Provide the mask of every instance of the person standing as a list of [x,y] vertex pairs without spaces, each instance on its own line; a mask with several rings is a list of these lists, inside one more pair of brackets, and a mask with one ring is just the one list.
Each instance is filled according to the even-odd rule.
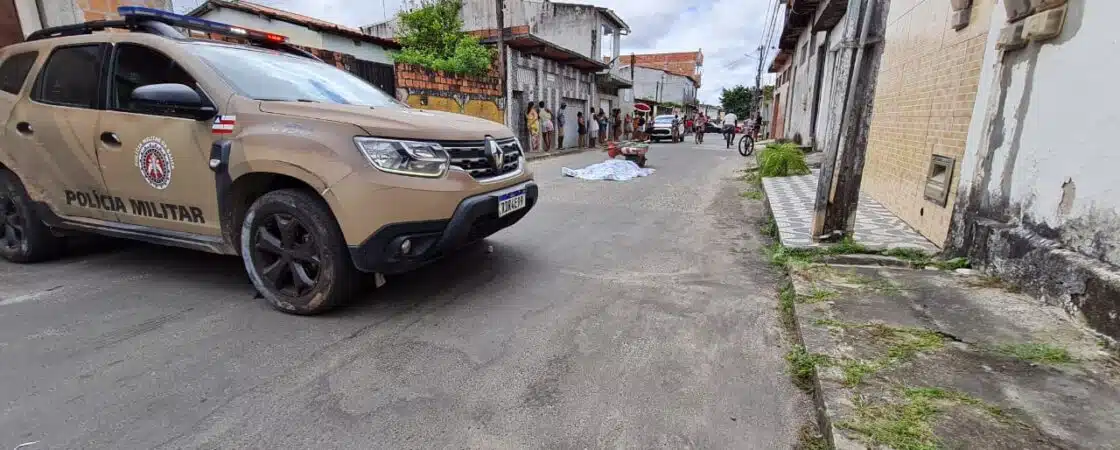
[[634,121],[630,114],[631,113],[627,113],[623,120],[623,124],[624,140],[634,140],[633,133]]
[[544,106],[541,106],[541,114],[540,114],[542,126],[543,142],[543,149],[546,153],[552,149],[554,135],[554,126],[552,113],[550,109]]
[[577,122],[578,144],[578,148],[584,148],[587,143],[587,134],[588,130],[586,120],[582,111],[578,111],[577,114]]
[[599,141],[600,145],[605,145],[608,139],[608,135],[609,119],[605,110],[601,108],[599,110]]
[[528,111],[526,114],[526,121],[530,137],[530,152],[536,152],[540,151],[541,141],[541,132],[539,115],[537,111],[537,107],[535,102],[530,102],[528,106]]
[[561,103],[559,112],[556,118],[557,130],[557,144],[556,149],[563,149],[564,130],[566,119],[566,104]]
[[589,131],[589,147],[595,148],[596,144],[596,140],[599,136],[599,122],[597,114],[593,114],[590,118],[588,129]]

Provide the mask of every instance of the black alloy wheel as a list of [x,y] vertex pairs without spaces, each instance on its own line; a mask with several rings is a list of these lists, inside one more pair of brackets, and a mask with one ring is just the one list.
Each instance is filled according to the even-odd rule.
[[253,258],[262,280],[274,292],[293,297],[301,297],[313,291],[320,281],[323,249],[308,227],[291,214],[277,212],[263,218],[252,237]]
[[22,247],[26,236],[24,230],[25,219],[19,208],[14,198],[9,194],[5,192],[0,192],[0,247],[9,251],[15,251]]

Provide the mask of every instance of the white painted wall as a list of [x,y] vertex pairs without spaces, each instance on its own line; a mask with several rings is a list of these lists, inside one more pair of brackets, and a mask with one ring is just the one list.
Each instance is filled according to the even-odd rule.
[[323,49],[352,55],[359,59],[390,64],[392,63],[387,51],[377,44],[366,42],[355,44],[354,40],[348,37],[315,31],[304,26],[278,20],[272,20],[260,16],[229,8],[218,8],[201,16],[205,19],[279,34],[287,36],[292,44]]
[[[693,101],[696,97],[696,86],[686,77],[670,73],[660,70],[638,66],[634,67],[634,98],[666,102],[672,102],[683,104]],[[615,72],[624,77],[628,77],[630,72],[629,66],[618,67]],[[660,82],[660,96],[658,96],[658,86]]]
[[[961,198],[967,198],[971,189],[977,189],[988,199],[1008,198],[1013,221],[1041,224],[1059,232],[1061,242],[1072,249],[1120,265],[1120,183],[1117,176],[1120,163],[1115,124],[1120,123],[1120,60],[1106,56],[1120,54],[1120,44],[1117,40],[1115,18],[1120,16],[1120,2],[1109,0],[1084,0],[1071,3],[1067,23],[1060,38],[1017,51],[1001,59],[994,42],[1006,19],[1000,4],[995,7],[972,125],[961,170]],[[984,155],[991,159],[991,171],[984,170]],[[1071,181],[1076,192],[1062,186]],[[1010,71],[1009,78],[1000,77],[1004,70]],[[1062,209],[1064,195],[1068,206]],[[985,171],[989,182],[983,183]]]

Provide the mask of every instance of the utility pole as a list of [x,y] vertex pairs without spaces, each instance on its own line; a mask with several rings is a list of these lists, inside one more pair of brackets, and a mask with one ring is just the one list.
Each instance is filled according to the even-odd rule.
[[815,241],[832,241],[847,237],[853,237],[863,168],[867,145],[876,84],[882,54],[889,0],[853,0],[848,3],[840,52],[837,56],[838,80],[846,85],[835,86],[834,91],[846,92],[839,128],[839,134],[827,147],[822,165],[815,205],[812,234]]
[[510,114],[514,109],[508,104],[511,99],[507,81],[508,80],[506,68],[506,50],[504,40],[504,6],[505,0],[495,0],[497,28],[498,72],[500,79],[499,85],[502,87],[503,96],[506,100],[506,115],[505,119],[506,123],[512,123]]

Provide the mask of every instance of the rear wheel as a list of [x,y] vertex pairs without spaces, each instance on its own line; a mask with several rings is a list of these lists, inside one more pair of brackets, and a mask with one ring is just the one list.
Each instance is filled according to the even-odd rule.
[[54,236],[35,211],[33,205],[22,184],[15,174],[5,169],[0,169],[0,256],[12,262],[29,263],[53,259],[59,255],[64,246],[63,238]]
[[241,230],[241,255],[247,271],[258,292],[276,309],[290,314],[311,315],[327,311],[342,302],[356,290],[359,276],[350,259],[344,239],[326,204],[314,195],[301,190],[280,190],[265,194],[250,206]]

